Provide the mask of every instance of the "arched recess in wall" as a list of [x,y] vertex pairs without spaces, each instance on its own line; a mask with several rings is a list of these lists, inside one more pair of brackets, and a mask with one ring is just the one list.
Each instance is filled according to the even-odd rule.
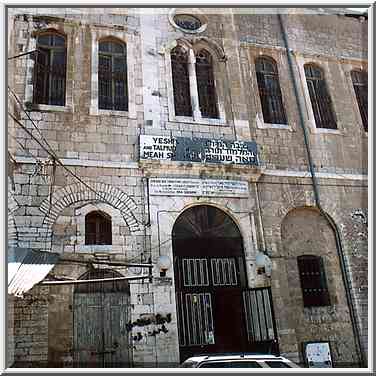
[[[343,282],[334,233],[326,218],[314,207],[301,206],[290,210],[284,217],[281,224],[281,238],[282,244],[281,251],[280,272],[285,274],[288,288],[284,296],[286,311],[292,317],[291,324],[295,331],[299,343],[320,338],[324,339],[336,337],[349,339],[347,345],[338,344],[338,352],[348,353],[349,362],[357,360],[350,358],[356,355],[353,332]],[[304,258],[309,261],[304,265],[298,263]],[[334,357],[339,356],[335,352]]]
[[67,186],[58,190],[52,195],[51,204],[49,198],[46,198],[41,204],[40,209],[45,215],[42,227],[49,238],[52,234],[52,227],[60,213],[66,208],[73,204],[80,202],[104,202],[119,210],[125,222],[128,226],[130,231],[133,233],[141,230],[140,223],[137,219],[134,214],[137,208],[137,206],[133,200],[126,193],[115,187],[102,183],[87,183],[93,189],[91,189],[80,183]]

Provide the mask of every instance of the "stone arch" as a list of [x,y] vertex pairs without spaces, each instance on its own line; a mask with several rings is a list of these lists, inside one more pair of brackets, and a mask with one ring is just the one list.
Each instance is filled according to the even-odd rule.
[[51,205],[50,204],[50,199],[48,198],[43,201],[40,207],[41,212],[45,213],[45,217],[42,225],[48,236],[52,234],[52,227],[62,210],[77,202],[95,202],[102,201],[119,210],[125,222],[128,226],[131,232],[135,232],[140,231],[140,223],[135,216],[134,213],[137,208],[137,206],[133,200],[125,193],[119,189],[104,183],[95,182],[97,183],[88,183],[92,190],[81,183],[73,184],[57,190],[52,196]]
[[226,56],[222,48],[218,43],[207,37],[194,37],[192,40],[193,49],[196,51],[202,49],[202,48],[206,49],[219,61],[224,61],[226,60]]

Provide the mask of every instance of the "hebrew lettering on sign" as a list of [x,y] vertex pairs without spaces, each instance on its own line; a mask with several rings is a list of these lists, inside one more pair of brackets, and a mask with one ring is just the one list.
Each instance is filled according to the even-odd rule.
[[140,137],[140,160],[161,160],[182,161],[204,163],[217,163],[226,164],[249,165],[259,166],[257,148],[257,144],[252,141],[234,141],[199,138],[177,137],[169,137],[142,135]]

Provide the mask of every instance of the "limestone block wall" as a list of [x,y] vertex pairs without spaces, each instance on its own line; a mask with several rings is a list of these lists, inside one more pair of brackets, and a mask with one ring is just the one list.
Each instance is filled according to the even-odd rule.
[[14,341],[15,345],[14,354],[14,362],[12,366],[25,368],[32,367],[46,367],[48,359],[48,325],[46,325],[48,318],[48,289],[39,287],[34,287],[31,291],[22,298],[15,299],[14,304]]
[[[300,177],[282,177],[270,172],[307,171],[307,163],[295,96],[277,18],[272,14],[252,15],[233,12],[228,9],[199,9],[197,14],[206,16],[207,27],[204,33],[187,35],[170,23],[170,9],[93,8],[50,9],[15,8],[11,12],[9,26],[10,54],[22,53],[35,47],[35,35],[44,28],[52,27],[66,33],[68,42],[67,105],[62,108],[34,106],[29,114],[40,130],[35,129],[24,113],[11,103],[10,110],[37,138],[44,137],[57,155],[89,188],[58,165],[51,190],[53,165],[35,165],[35,158],[46,159],[48,154],[13,121],[9,121],[9,148],[18,163],[13,176],[9,239],[20,247],[38,250],[53,250],[73,262],[59,262],[51,273],[79,279],[88,269],[75,261],[91,260],[95,252],[107,251],[111,260],[145,262],[150,256],[155,264],[160,254],[172,255],[171,233],[174,221],[185,208],[197,204],[212,204],[226,211],[240,227],[244,241],[249,287],[262,286],[268,282],[254,272],[254,258],[264,234],[274,265],[272,280],[273,297],[282,352],[299,361],[300,343],[311,336],[335,341],[335,362],[354,359],[355,349],[332,237],[325,230],[323,237],[329,244],[322,252],[330,258],[329,277],[337,298],[335,308],[313,312],[303,311],[293,256],[288,255],[289,249],[282,235],[281,223],[293,208],[314,205],[311,180]],[[367,173],[367,135],[363,130],[350,77],[351,68],[367,68],[365,50],[366,26],[357,20],[336,16],[294,14],[287,18],[287,29],[294,53],[294,72],[302,78],[303,64],[312,60],[323,67],[338,120],[338,132],[317,132],[312,121],[306,88],[302,80],[298,90],[305,103],[304,109],[316,171],[337,174],[335,179],[320,179],[320,188],[324,208],[341,228],[364,350],[367,342],[367,240],[366,183],[358,175]],[[14,358],[17,363],[22,361],[70,367],[73,361],[73,287],[36,287],[22,300],[16,299],[14,307]],[[258,144],[264,174],[258,183],[263,229],[259,223],[253,170],[224,166],[160,163],[138,163],[138,138],[140,134],[228,139],[253,140]],[[225,58],[216,60],[216,84],[220,93],[221,119],[176,119],[171,116],[172,92],[169,52],[181,38],[193,44],[202,43],[217,57],[223,53]],[[131,283],[131,321],[135,322],[147,315],[170,315],[166,333],[154,334],[159,325],[133,326],[131,330],[132,357],[136,365],[175,365],[179,362],[173,268],[167,272],[167,279],[160,279],[158,269],[154,268],[154,283]],[[106,36],[114,36],[127,44],[129,111],[125,113],[101,111],[97,108],[96,56],[97,41]],[[144,177],[178,177],[240,179],[250,181],[250,197],[246,199],[176,197],[166,198],[150,197],[150,224],[146,225],[148,217]],[[268,55],[276,60],[288,124],[276,127],[263,123],[253,60],[261,54]],[[105,249],[84,245],[84,215],[95,207],[109,213],[113,220],[113,244]],[[14,60],[9,71],[9,84],[23,102],[32,99],[33,60],[28,58]],[[338,179],[341,174],[352,174],[355,180]],[[323,224],[315,217],[303,225]],[[126,274],[140,271],[120,268],[119,272]],[[330,25],[336,25],[334,36]],[[316,332],[320,323],[323,331]]]
[[[297,232],[293,232],[293,225],[287,225],[286,218],[293,218],[297,208],[309,208],[314,206],[313,193],[306,180],[299,180],[264,177],[259,181],[260,202],[266,243],[272,257],[275,273],[272,280],[276,309],[280,305],[288,305],[292,310],[280,310],[277,320],[283,351],[292,351],[294,342],[300,346],[308,334],[319,339],[329,338],[334,344],[334,358],[337,363],[357,362],[353,335],[336,246],[333,233],[324,220],[309,211],[301,212],[301,217],[295,214],[300,227]],[[359,327],[362,340],[362,351],[366,354],[367,302],[367,248],[365,244],[366,224],[366,205],[367,189],[363,182],[320,180],[321,199],[323,208],[338,225],[344,248],[346,271],[351,282],[350,288],[355,304],[356,323]],[[299,254],[318,254],[324,257],[329,289],[334,295],[331,306],[326,309],[303,309],[296,259]],[[343,332],[347,332],[346,336],[342,337]],[[320,330],[315,326],[320,325]],[[303,227],[306,222],[307,228]]]
[[[349,72],[354,69],[362,69],[367,71],[367,30],[366,23],[352,18],[334,15],[294,14],[289,16],[283,15],[289,46],[294,53],[293,64],[294,75],[298,78],[298,95],[302,100],[304,120],[308,132],[314,165],[317,171],[343,173],[367,173],[367,134],[364,130]],[[307,170],[307,162],[297,105],[297,99],[294,92],[286,54],[277,17],[275,14],[240,14],[236,11],[234,18],[239,42],[246,87],[249,121],[253,131],[252,135],[260,145],[262,160],[267,168]],[[288,124],[284,125],[263,124],[261,106],[259,100],[254,62],[256,57],[264,54],[274,59],[277,65],[284,106]],[[315,63],[323,69],[326,83],[332,102],[338,129],[334,131],[317,129],[315,125],[303,68],[305,63]],[[352,37],[348,38],[349,30],[353,30]],[[333,32],[327,32],[330,24]],[[319,35],[325,35],[325,42]]]

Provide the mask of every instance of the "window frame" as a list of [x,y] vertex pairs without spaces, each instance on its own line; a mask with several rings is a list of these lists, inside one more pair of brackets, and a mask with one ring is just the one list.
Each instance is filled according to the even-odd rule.
[[[365,70],[357,68],[352,68],[349,73],[352,89],[354,93],[356,105],[357,110],[365,133],[368,133],[368,72]],[[357,91],[354,86],[364,86],[366,87],[367,99],[367,113],[364,115],[367,116],[366,123],[365,125],[364,119],[363,110],[359,102],[359,99]],[[366,77],[366,84],[360,85],[359,84],[354,82],[353,77],[353,73],[359,73],[363,76],[364,74]]]
[[[120,235],[120,227],[129,227],[126,223],[119,210],[108,204],[103,202],[98,202],[94,203],[88,202],[75,210],[74,222],[77,226],[77,235],[75,241],[76,244],[74,248],[74,252],[83,253],[88,253],[103,252],[110,253],[112,252],[121,253],[125,252],[126,242],[126,237],[132,237],[131,233],[128,235]],[[89,245],[85,244],[85,235],[86,231],[85,224],[85,218],[87,214],[94,211],[100,211],[111,217],[112,245]]]
[[[112,245],[112,221],[111,216],[99,210],[95,210],[90,212],[85,215],[85,245]],[[88,232],[89,227],[95,225],[95,232]],[[107,227],[107,231],[102,234],[100,229],[103,227]],[[94,240],[92,239],[94,236]]]
[[[331,306],[331,302],[325,270],[323,257],[314,255],[301,255],[297,257],[297,265],[304,308],[319,307],[326,307]],[[316,276],[309,279],[309,280],[303,276],[310,273]],[[315,296],[314,294],[317,289],[322,290],[320,295]],[[316,285],[313,278],[316,278]]]
[[[66,100],[67,63],[67,40],[66,36],[53,30],[47,30],[40,33],[36,36],[36,48],[37,50],[35,54],[33,78],[33,105],[39,106],[37,105],[59,106],[64,107]],[[52,88],[54,80],[52,78],[57,75],[55,72],[57,64],[52,63],[55,55],[60,52],[64,52],[64,62],[62,65],[64,72],[60,75],[65,77],[61,78],[63,82],[63,90],[62,97],[57,99],[61,100],[62,104],[50,103],[52,100],[53,88]],[[62,46],[54,45],[54,43],[43,44],[37,40],[42,37],[47,37],[55,39],[55,37],[62,38],[64,42]],[[46,61],[45,66],[49,69],[40,72],[38,68],[38,61],[41,56],[46,56]],[[43,77],[43,92],[41,96],[37,98],[37,90],[40,73]],[[43,100],[47,98],[47,103]]]
[[[309,99],[311,106],[316,128],[319,129],[334,130],[338,130],[338,122],[336,114],[333,105],[333,103],[326,80],[324,69],[317,64],[316,63],[308,62],[303,65],[305,81],[307,86]],[[316,118],[315,113],[318,116],[322,117],[323,112],[322,108],[324,104],[326,107],[326,114],[332,118],[333,123],[335,127],[327,127],[322,124],[324,126],[319,126]],[[307,68],[312,68],[320,73],[320,77],[307,77]],[[310,87],[314,87],[314,98],[312,98],[311,94]],[[315,106],[312,99],[316,99]]]
[[74,56],[71,56],[72,46],[72,41],[74,29],[73,26],[65,23],[50,23],[48,28],[38,29],[32,29],[30,33],[31,37],[29,41],[29,50],[36,50],[37,46],[37,40],[38,36],[45,34],[55,33],[65,38],[66,60],[65,94],[65,102],[64,106],[58,105],[38,104],[34,103],[34,77],[35,75],[34,70],[36,69],[35,64],[35,54],[30,54],[26,60],[26,80],[24,95],[24,103],[28,110],[32,111],[47,112],[73,112],[73,70],[68,68],[73,65]]
[[[283,126],[288,124],[288,122],[285,105],[283,98],[283,94],[281,88],[279,76],[278,65],[276,61],[271,57],[267,55],[262,54],[262,55],[256,57],[254,61],[254,66],[256,74],[256,81],[261,107],[261,112],[263,119],[264,124],[271,125],[278,127],[279,126]],[[263,105],[262,94],[260,90],[259,77],[262,73],[264,78],[266,75],[274,77],[273,78],[276,82],[278,86],[280,105],[282,109],[283,118],[281,122],[270,122],[265,120],[264,108]],[[273,65],[274,72],[262,72],[258,70],[257,65],[260,60],[264,60],[268,62]]]
[[[218,73],[224,73],[222,65],[223,61],[219,56],[219,52],[215,50],[207,43],[200,42],[200,41],[193,45],[183,40],[176,41],[175,39],[170,45],[165,48],[165,62],[167,81],[168,103],[168,114],[170,122],[178,122],[195,124],[210,125],[227,126],[224,106],[225,104],[224,86],[218,79]],[[218,118],[206,118],[202,116],[199,107],[199,103],[197,83],[197,79],[195,71],[196,56],[196,52],[202,49],[206,49],[211,55],[213,60],[214,82],[216,94],[216,103],[218,111]],[[192,116],[184,116],[176,115],[175,110],[173,83],[171,59],[171,51],[178,45],[187,51],[188,57],[188,66],[190,89],[192,112]]]
[[[98,41],[98,109],[101,110],[128,112],[129,103],[127,72],[128,68],[127,63],[127,45],[123,42],[119,40],[112,38],[105,38]],[[109,80],[111,83],[111,97],[112,107],[115,107],[116,97],[116,85],[114,76],[115,72],[114,67],[116,58],[123,58],[125,61],[125,70],[121,73],[123,73],[126,79],[120,80],[124,82],[124,87],[126,102],[124,109],[106,108],[100,107],[101,100],[100,91],[100,75],[104,73],[100,70],[101,65],[100,62],[101,58],[105,57],[111,61],[111,80]],[[124,49],[123,53],[117,53],[112,51],[106,52],[100,50],[101,43],[109,43],[120,46]]]
[[316,124],[309,92],[304,69],[304,65],[308,64],[312,64],[317,66],[323,71],[327,91],[331,99],[333,96],[329,85],[332,81],[328,67],[329,60],[319,59],[310,55],[305,55],[295,54],[296,62],[299,73],[301,86],[303,93],[303,99],[305,103],[306,107],[305,115],[307,118],[307,123],[309,126],[310,132],[316,134],[325,134],[342,135],[342,124],[340,120],[337,115],[338,111],[337,110],[335,101],[331,100],[332,110],[336,117],[337,129],[320,128],[316,127]]
[[[125,31],[118,31],[112,30],[109,33],[108,28],[104,28],[97,26],[91,26],[91,79],[90,102],[89,114],[96,116],[100,115],[122,117],[133,119],[137,119],[136,106],[136,91],[140,96],[142,93],[142,89],[140,90],[136,89],[134,81],[143,79],[138,72],[136,72],[135,67],[137,64],[134,47],[136,42],[136,37],[133,33]],[[98,73],[99,65],[99,42],[106,40],[114,40],[124,44],[126,47],[127,83],[128,105],[128,110],[124,111],[101,109],[100,110],[98,101],[99,91]]]

